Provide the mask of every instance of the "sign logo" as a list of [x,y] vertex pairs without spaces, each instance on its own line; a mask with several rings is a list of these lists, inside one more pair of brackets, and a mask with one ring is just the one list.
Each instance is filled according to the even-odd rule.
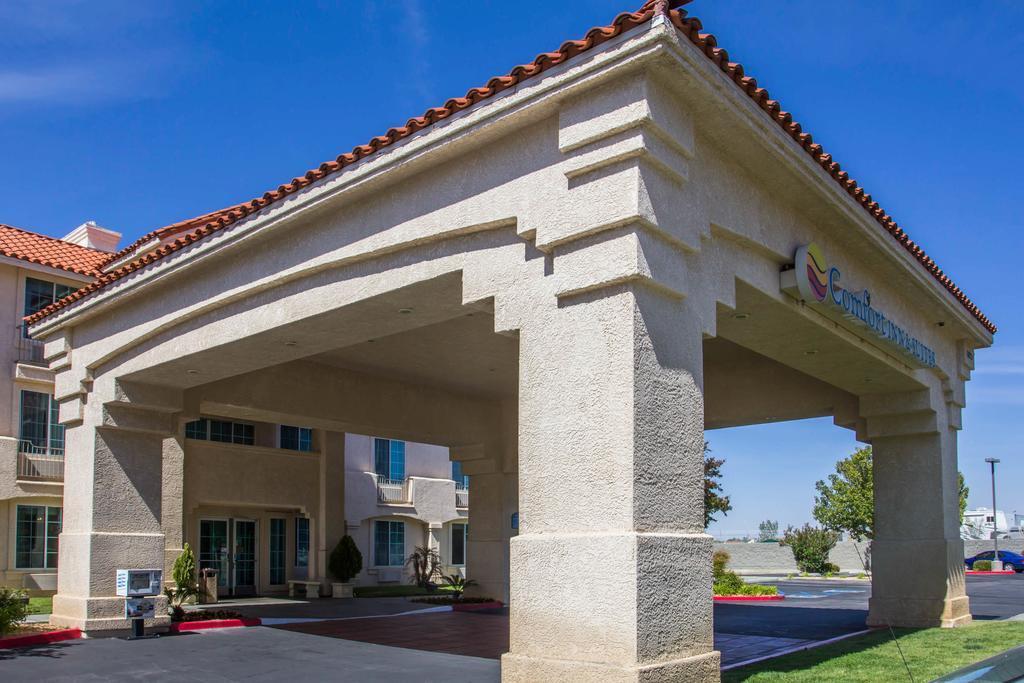
[[829,266],[823,251],[818,245],[811,243],[797,249],[794,259],[794,269],[783,273],[782,288],[831,317],[841,321],[849,321],[860,327],[866,327],[888,346],[894,347],[915,364],[921,367],[935,367],[935,353],[918,339],[888,318],[884,313],[872,306],[870,292],[865,289],[860,292],[850,291],[841,285],[842,273],[837,267]]

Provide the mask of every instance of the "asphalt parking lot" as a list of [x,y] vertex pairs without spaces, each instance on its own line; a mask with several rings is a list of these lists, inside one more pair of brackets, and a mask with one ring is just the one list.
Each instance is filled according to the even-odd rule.
[[[0,680],[5,682],[36,681],[70,682],[85,681],[276,681],[294,679],[378,682],[415,678],[420,681],[454,683],[500,681],[498,659],[445,653],[314,635],[289,628],[256,627],[212,631],[131,642],[115,638],[73,641],[17,651],[0,651]],[[863,630],[870,592],[868,583],[852,581],[782,581],[777,583],[788,598],[781,602],[749,603],[715,603],[716,642],[725,653],[727,645],[745,653],[744,644],[735,642],[737,636],[762,648],[773,644],[771,640],[803,642],[824,639]],[[981,620],[1006,618],[1024,613],[1024,575],[1005,577],[968,577],[967,585],[975,618]],[[392,617],[374,617],[385,623]],[[419,628],[414,637],[423,638]]]

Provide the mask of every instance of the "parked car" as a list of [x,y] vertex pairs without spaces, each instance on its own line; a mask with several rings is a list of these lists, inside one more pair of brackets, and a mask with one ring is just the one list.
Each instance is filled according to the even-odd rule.
[[[1006,570],[1012,569],[1018,573],[1024,572],[1024,557],[1020,554],[1010,551],[1000,549],[999,556]],[[986,551],[965,559],[966,568],[972,569],[975,561],[982,560],[986,560],[990,561],[994,559],[994,551]]]

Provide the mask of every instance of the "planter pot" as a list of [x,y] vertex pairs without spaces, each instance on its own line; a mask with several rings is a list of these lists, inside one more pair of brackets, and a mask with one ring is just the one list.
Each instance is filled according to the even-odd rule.
[[332,583],[332,598],[353,598],[353,585],[350,583]]

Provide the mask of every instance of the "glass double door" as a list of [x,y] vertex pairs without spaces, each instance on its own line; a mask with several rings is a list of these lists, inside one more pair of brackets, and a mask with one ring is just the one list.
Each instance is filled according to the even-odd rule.
[[200,523],[199,546],[199,564],[201,568],[213,568],[218,570],[218,586],[222,594],[237,596],[255,594],[257,587],[258,557],[257,542],[257,522],[253,520],[233,519],[201,519]]

